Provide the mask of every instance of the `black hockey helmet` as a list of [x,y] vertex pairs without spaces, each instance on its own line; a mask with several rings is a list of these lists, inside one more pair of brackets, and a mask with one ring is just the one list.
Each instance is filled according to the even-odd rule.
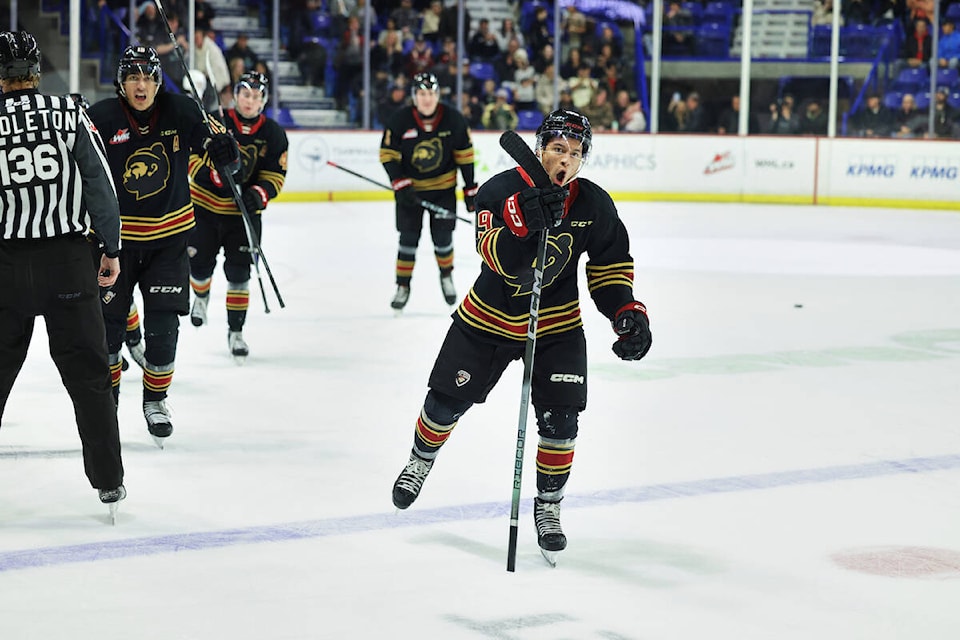
[[4,30],[0,35],[0,79],[7,79],[28,78],[40,75],[40,60],[41,56],[39,47],[34,36],[25,31],[13,32]]
[[263,104],[266,104],[269,96],[269,80],[264,74],[254,71],[246,71],[240,77],[234,85],[234,96],[237,96],[241,88],[246,88],[260,92],[263,98]]
[[89,109],[91,105],[88,99],[81,93],[69,93],[65,96],[69,98],[82,109]]
[[150,76],[154,78],[159,88],[162,84],[163,79],[160,59],[155,49],[151,47],[139,45],[131,45],[126,47],[119,61],[115,81],[119,92],[124,95],[123,83],[127,76],[133,74],[141,74]]
[[553,138],[562,137],[581,141],[582,155],[585,161],[592,147],[592,130],[588,118],[574,111],[559,109],[547,115],[536,131],[536,149],[543,149]]
[[415,98],[418,89],[425,89],[439,93],[440,87],[436,75],[429,73],[419,73],[415,75],[411,84],[411,96]]

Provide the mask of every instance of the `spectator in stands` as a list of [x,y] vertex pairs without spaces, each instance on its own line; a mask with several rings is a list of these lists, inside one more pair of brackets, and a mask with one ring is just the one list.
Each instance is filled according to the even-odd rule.
[[542,74],[545,68],[554,66],[554,46],[549,44],[544,46],[541,50],[533,52],[534,56],[531,63],[537,73]]
[[[184,70],[175,46],[169,39],[169,34],[165,34],[165,39],[154,46],[160,58],[162,70],[176,86],[181,87],[184,75]],[[177,14],[173,14],[168,16],[169,28],[175,35],[178,44],[184,52],[190,50],[186,32],[183,28]]]
[[382,75],[391,78],[401,75],[404,71],[405,60],[398,30],[386,32],[386,37],[372,47],[370,55],[371,68],[373,73],[378,76]]
[[780,135],[797,135],[800,131],[800,118],[794,109],[795,105],[795,98],[790,94],[785,94],[782,99],[770,105],[771,119],[769,133]]
[[216,10],[211,4],[205,0],[196,0],[194,7],[194,24],[195,30],[202,30],[206,32],[213,30],[212,22],[216,15]]
[[610,95],[615,96],[619,91],[628,89],[627,84],[621,76],[617,65],[613,60],[606,64],[604,76],[600,80],[600,84],[607,87]]
[[691,91],[685,100],[687,117],[684,131],[690,133],[701,133],[707,131],[707,114],[700,95],[697,91]]
[[512,82],[517,66],[515,55],[521,49],[519,45],[519,41],[512,39],[508,44],[507,50],[497,57],[494,61],[494,68],[497,76],[501,82]]
[[545,6],[540,6],[535,10],[534,19],[530,27],[525,33],[526,42],[533,51],[541,50],[547,44],[554,44],[553,36],[550,33],[550,27],[548,23],[550,17]]
[[580,48],[589,37],[589,27],[587,17],[581,12],[577,8],[573,3],[566,6],[566,12],[563,17],[561,26],[564,36],[564,41],[561,51],[562,55],[571,48]]
[[[873,21],[871,6],[862,0],[844,0],[841,4],[841,25],[846,24],[854,25],[859,24],[871,24]],[[830,13],[832,19],[832,9]]]
[[666,55],[683,56],[692,54],[694,50],[693,18],[689,11],[683,8],[679,0],[670,0],[664,12],[663,23],[662,53]]
[[536,98],[536,72],[529,62],[528,55],[525,49],[520,48],[513,54],[517,66],[514,72],[513,80],[507,86],[512,90],[514,99],[514,107],[517,111],[537,109]]
[[[222,102],[228,103],[232,101],[233,86],[230,82],[230,74],[224,53],[217,44],[214,39],[215,34],[212,30],[206,31],[196,28],[194,35],[193,62],[192,68],[201,72],[207,77],[208,84],[213,87],[214,91],[220,93]],[[205,105],[208,109],[216,106],[216,102],[212,105]]]
[[476,97],[463,93],[461,103],[461,112],[471,129],[478,130],[484,128],[481,120],[483,109],[477,101]]
[[557,108],[568,111],[576,111],[576,108],[573,103],[572,99],[572,95],[569,87],[562,83],[558,99],[558,104]]
[[872,92],[866,95],[865,105],[855,115],[853,119],[853,135],[861,137],[878,138],[886,138],[892,134],[894,127],[894,115],[882,102],[879,94]]
[[645,132],[647,128],[647,122],[640,102],[632,96],[625,90],[621,90],[616,94],[614,102],[615,128],[622,132],[635,133]]
[[378,35],[378,43],[383,44],[389,34],[393,34],[402,48],[404,35],[408,35],[412,38],[415,37],[408,32],[407,34],[402,30],[397,27],[395,19],[391,17],[387,17],[384,27]]
[[412,79],[419,73],[428,73],[433,65],[433,53],[432,49],[426,42],[423,36],[417,36],[413,47],[406,56],[405,61],[405,70],[409,78]]
[[402,107],[409,106],[406,86],[401,82],[393,82],[388,87],[387,95],[377,104],[377,117],[378,123],[382,126],[396,110]]
[[236,58],[242,59],[244,70],[252,70],[259,59],[258,54],[250,48],[248,35],[244,32],[240,32],[237,36],[235,43],[227,50],[225,55],[228,62]]
[[[739,133],[740,109],[740,97],[738,94],[731,97],[730,106],[725,109],[720,115],[718,121],[717,132],[722,135]],[[760,129],[759,123],[756,114],[750,113],[748,116],[748,134],[757,133]]]
[[956,115],[953,108],[948,104],[947,99],[949,93],[949,89],[945,87],[940,87],[936,92],[934,106],[934,137],[944,139],[957,138],[957,126],[954,120]]
[[502,131],[507,130],[514,130],[518,122],[518,117],[512,105],[509,101],[509,92],[506,88],[497,89],[495,102],[487,106],[484,110],[481,120],[485,129]]
[[904,15],[904,26],[907,37],[911,36],[910,31],[916,29],[916,22],[919,20],[926,22],[928,27],[927,31],[929,34],[929,27],[932,21],[934,14],[934,9],[933,0],[906,0],[905,4],[906,8]]
[[828,127],[828,119],[827,114],[822,108],[818,99],[811,99],[807,104],[800,122],[800,133],[806,135],[812,135],[823,136],[827,135]]
[[[455,41],[457,40],[458,12],[459,12],[458,5],[462,2],[466,5],[466,0],[455,0],[444,7],[441,16],[439,35],[442,38],[449,37]],[[464,17],[462,39],[464,43],[468,42],[471,19],[469,11],[465,6],[464,11]]]
[[439,33],[442,10],[442,4],[441,0],[432,0],[429,6],[423,13],[422,21],[420,27],[420,33],[426,40],[432,44],[438,44],[441,40]]
[[156,49],[158,45],[169,41],[167,29],[154,4],[150,2],[144,4],[135,24],[136,36],[140,44]]
[[[814,0],[813,5],[813,9],[810,21],[811,26],[822,25],[832,25],[833,21],[833,15],[834,5],[833,0]],[[839,22],[841,26],[844,24],[844,15],[841,15]],[[849,12],[849,4],[847,10],[843,12],[845,14]],[[858,0],[854,0],[862,5]]]
[[444,38],[441,47],[439,54],[435,57],[435,63],[436,67],[442,70],[452,61],[456,61],[458,57],[457,52],[457,46],[455,41],[450,38]]
[[358,17],[350,17],[347,21],[347,26],[339,41],[335,52],[334,65],[337,71],[334,89],[334,96],[340,109],[348,109],[350,97],[357,94],[362,80],[362,73],[364,61],[364,38]]
[[594,132],[603,132],[613,130],[615,121],[613,108],[609,98],[609,94],[606,86],[600,84],[591,101],[580,113],[587,117]]
[[[367,8],[367,4],[366,0],[344,0],[346,7],[346,18],[355,17],[359,20],[361,25],[364,24]],[[379,20],[377,10],[375,6],[369,6],[371,25],[379,25]],[[335,0],[337,1],[330,3],[334,5],[339,5],[342,0]],[[342,27],[336,30],[337,34],[342,31]],[[345,20],[344,22],[340,24],[345,24]]]
[[595,49],[601,52],[605,45],[610,45],[611,59],[618,60],[622,59],[623,53],[623,45],[621,39],[616,36],[612,26],[605,24],[601,29],[599,37],[596,40]]
[[571,48],[568,53],[566,58],[561,65],[560,70],[560,74],[561,78],[570,79],[576,76],[580,65],[583,62],[580,48]]
[[[230,82],[231,86],[235,86],[243,74],[247,71],[242,58],[232,58],[228,60],[228,66],[231,80]],[[250,67],[251,72],[254,67]]]
[[501,50],[498,44],[496,36],[490,29],[489,20],[485,18],[479,20],[477,31],[471,37],[467,45],[467,52],[471,59],[475,59],[481,61],[492,61],[501,55]]
[[478,96],[480,104],[484,107],[495,102],[496,98],[496,93],[498,88],[496,80],[491,78],[488,78],[482,82],[479,91]]
[[895,129],[893,137],[902,138],[914,138],[923,135],[928,126],[928,113],[917,110],[915,98],[912,94],[904,94],[901,100],[901,107],[894,114]]
[[305,0],[304,6],[295,12],[290,22],[290,34],[287,48],[289,56],[296,61],[304,83],[314,87],[325,87],[325,73],[328,53],[326,48],[319,39],[319,34],[314,31],[313,12],[319,10],[320,0]]
[[908,33],[904,44],[903,55],[902,57],[906,64],[914,68],[927,65],[931,56],[932,38],[928,31],[928,24],[925,19],[916,19],[914,22],[914,29],[912,34]]
[[938,43],[938,66],[941,68],[957,68],[960,61],[960,33],[955,32],[955,25],[951,22],[944,22],[942,26],[942,31]]
[[585,63],[581,63],[576,76],[567,81],[575,108],[578,112],[591,103],[599,85],[596,79],[591,77],[591,69],[589,65]]
[[[545,115],[554,110],[555,94],[555,67],[551,65],[545,68],[536,78],[535,98],[537,103],[537,108]],[[566,84],[562,79],[559,84],[560,91],[567,89]]]
[[679,92],[675,92],[672,97],[663,116],[662,130],[666,132],[672,132],[679,133],[687,131],[687,105]]
[[507,18],[502,21],[500,28],[494,32],[496,37],[498,46],[501,52],[506,51],[509,43],[511,39],[516,39],[520,47],[525,46],[525,40],[521,31],[517,28],[513,19]]
[[400,6],[394,9],[389,15],[395,22],[397,28],[402,30],[407,29],[412,33],[416,34],[420,27],[421,19],[421,15],[413,6],[412,0],[401,0]]

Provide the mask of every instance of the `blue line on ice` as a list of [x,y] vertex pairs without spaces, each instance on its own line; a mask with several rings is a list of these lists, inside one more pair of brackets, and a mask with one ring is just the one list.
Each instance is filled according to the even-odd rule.
[[[144,556],[190,550],[212,549],[237,545],[295,540],[416,526],[509,516],[510,503],[483,503],[404,512],[367,515],[217,531],[180,534],[5,552],[0,553],[0,572],[39,567]],[[716,478],[601,491],[588,495],[569,495],[564,506],[579,508],[643,502],[726,493],[907,474],[926,473],[960,468],[960,454],[881,461],[869,463]]]

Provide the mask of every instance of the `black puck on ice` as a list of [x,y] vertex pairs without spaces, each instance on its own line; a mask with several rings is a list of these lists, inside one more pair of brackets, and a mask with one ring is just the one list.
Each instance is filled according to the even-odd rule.
[[794,303],[794,308],[803,308],[803,304],[797,303],[795,305]]

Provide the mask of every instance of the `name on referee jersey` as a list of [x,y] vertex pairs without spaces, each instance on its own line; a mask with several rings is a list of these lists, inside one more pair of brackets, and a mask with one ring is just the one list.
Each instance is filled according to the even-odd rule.
[[62,131],[75,131],[77,127],[77,112],[43,109],[34,110],[21,112],[17,114],[0,115],[0,135],[5,136],[14,135],[50,129],[54,129]]

